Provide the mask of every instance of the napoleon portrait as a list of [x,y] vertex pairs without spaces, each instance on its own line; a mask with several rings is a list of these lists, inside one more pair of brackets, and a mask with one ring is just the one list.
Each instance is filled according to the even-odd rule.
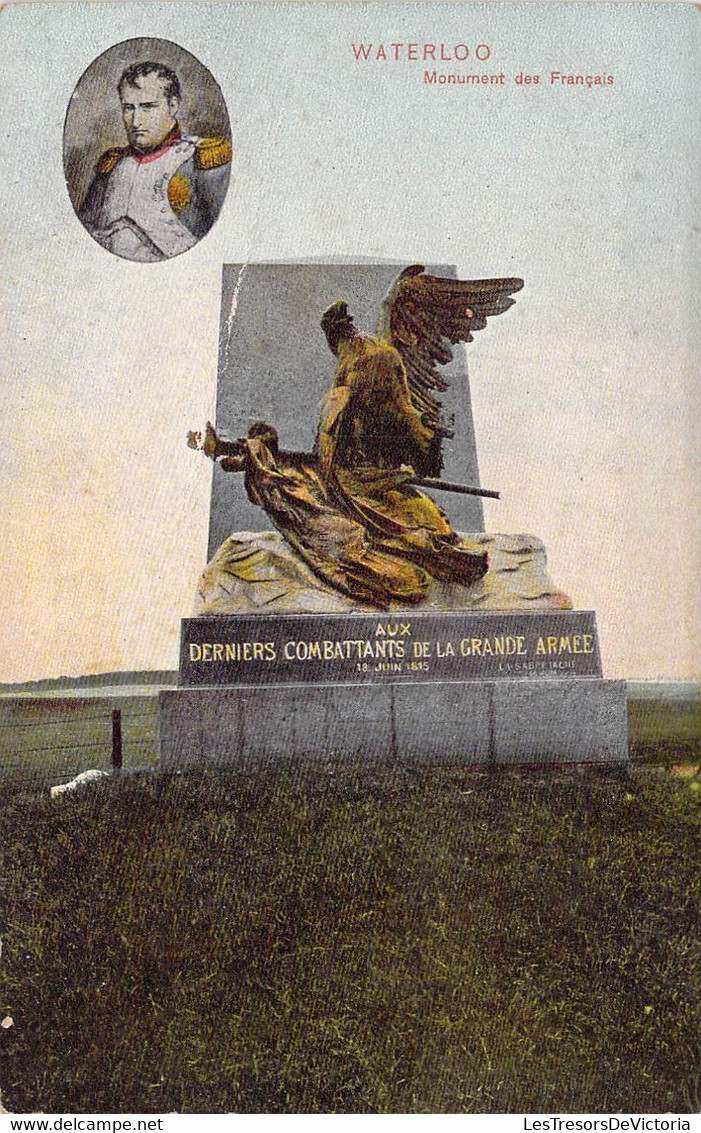
[[180,125],[183,88],[176,68],[154,57],[131,63],[122,69],[112,91],[122,123],[125,143],[104,148],[90,170],[90,179],[82,198],[74,201],[78,217],[89,233],[100,245],[121,258],[142,263],[167,260],[189,250],[207,234],[219,215],[228,189],[232,156],[231,143],[227,132],[188,132]]

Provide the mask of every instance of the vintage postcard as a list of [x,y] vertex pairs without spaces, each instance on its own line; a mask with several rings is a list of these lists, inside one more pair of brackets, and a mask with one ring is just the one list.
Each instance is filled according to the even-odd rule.
[[666,1114],[666,1124],[629,1127],[686,1130],[696,1109],[693,963],[699,748],[696,500],[699,333],[699,7],[687,3],[220,3],[10,3],[0,10],[3,335],[3,595],[0,732],[5,907],[0,928],[0,1104],[11,1114],[297,1113]]

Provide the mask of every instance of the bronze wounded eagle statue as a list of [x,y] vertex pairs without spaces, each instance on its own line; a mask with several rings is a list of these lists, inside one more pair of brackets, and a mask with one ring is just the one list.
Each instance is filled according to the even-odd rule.
[[414,478],[435,477],[442,468],[441,443],[451,433],[443,419],[437,393],[448,389],[437,368],[451,360],[453,344],[472,341],[473,332],[484,327],[489,317],[507,311],[524,281],[515,278],[462,281],[427,275],[421,264],[403,270],[383,301],[374,337],[359,332],[344,300],[338,300],[324,312],[321,322],[329,347],[338,360],[330,390],[323,404],[313,453],[288,452],[279,447],[276,429],[265,422],[255,422],[244,439],[223,441],[209,423],[202,446],[200,434],[190,434],[192,447],[200,447],[226,471],[243,472],[248,498],[262,508],[293,549],[325,583],[363,603],[378,608],[419,603],[427,596],[432,578],[469,587],[486,573],[488,562],[482,548],[466,546],[437,503],[411,483]]
[[325,401],[316,445],[323,468],[368,466],[388,468],[410,465],[418,476],[438,477],[442,467],[441,445],[444,437],[453,435],[441,414],[442,407],[435,394],[449,388],[437,369],[451,361],[453,344],[473,341],[473,333],[485,327],[488,318],[506,312],[514,303],[512,295],[523,287],[523,279],[507,278],[464,281],[426,275],[424,265],[415,264],[403,270],[383,300],[374,337],[362,334],[356,327],[345,300],[338,300],[327,309],[320,321],[330,349],[338,358],[333,384]]

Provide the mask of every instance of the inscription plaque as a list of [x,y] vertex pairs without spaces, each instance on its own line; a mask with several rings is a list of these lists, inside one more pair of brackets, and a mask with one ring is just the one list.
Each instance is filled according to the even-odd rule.
[[516,679],[599,677],[602,671],[594,611],[537,611],[521,613],[429,613],[318,615],[203,616],[182,621],[179,682],[181,686],[224,686],[323,683],[366,683]]

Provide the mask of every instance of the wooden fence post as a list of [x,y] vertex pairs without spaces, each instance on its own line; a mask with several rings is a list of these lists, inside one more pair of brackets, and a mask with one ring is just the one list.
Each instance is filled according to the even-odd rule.
[[121,709],[114,709],[112,712],[112,767],[115,772],[119,772],[122,767],[122,744],[121,721]]

